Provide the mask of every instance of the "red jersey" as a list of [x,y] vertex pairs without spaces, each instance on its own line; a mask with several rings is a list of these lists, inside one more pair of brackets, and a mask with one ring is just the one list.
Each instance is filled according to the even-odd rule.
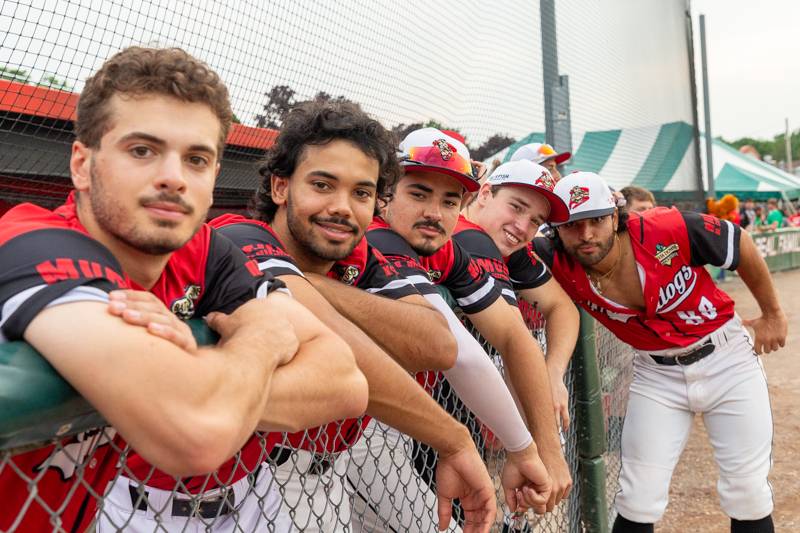
[[533,240],[537,253],[551,268],[552,273],[572,299],[613,332],[619,339],[637,349],[654,351],[689,346],[716,330],[734,316],[734,302],[716,286],[703,265],[709,264],[732,270],[738,268],[740,227],[709,215],[692,213],[661,207],[630,215],[627,227],[643,290],[645,309],[640,311],[624,307],[602,296],[592,287],[582,266],[561,250],[556,250],[551,240],[542,238]]
[[[231,240],[263,270],[269,272],[272,276],[291,275],[303,276],[302,272],[286,250],[284,245],[269,224],[228,213],[209,222]],[[349,257],[335,263],[328,273],[328,277],[373,293],[396,299],[418,293],[412,284],[403,279],[381,253],[368,244],[366,239],[362,239]],[[357,441],[370,419],[367,415],[356,419],[348,419],[327,424],[323,426],[291,434],[271,433],[268,438],[270,445],[285,443],[295,448],[305,449],[314,452],[341,452]]]
[[[118,262],[106,248],[89,236],[77,216],[72,194],[66,204],[53,211],[29,204],[20,205],[8,211],[0,221],[0,342],[20,340],[28,325],[40,311],[51,305],[77,301],[108,301],[107,293],[118,288],[140,289],[122,270]],[[115,474],[120,450],[125,443],[109,429],[100,429],[63,439],[57,444],[14,456],[11,460],[20,472],[8,465],[0,466],[0,529],[8,530],[22,514],[18,531],[43,531],[52,529],[50,509],[57,509],[64,529],[78,531],[84,530],[95,514],[96,499],[89,493],[103,494],[107,483]],[[226,239],[205,224],[188,243],[173,253],[161,276],[151,291],[177,315],[185,319],[215,311],[230,312],[243,303],[270,288],[269,280]],[[127,458],[127,465],[138,479],[146,479],[152,468],[132,451]],[[151,485],[169,489],[175,486],[175,478],[156,470],[148,481]],[[234,458],[220,468],[218,478],[227,482],[233,475]],[[199,487],[206,483],[206,475],[183,480],[187,487]],[[31,494],[22,476],[36,480],[36,494]],[[238,479],[246,473],[240,464],[234,476]],[[81,480],[74,475],[77,466],[83,469]],[[211,477],[206,487],[213,488],[215,476]],[[31,507],[21,512],[29,498]],[[247,445],[241,453],[244,458],[248,450]],[[115,446],[108,445],[113,438]],[[244,466],[251,466],[243,459]]]

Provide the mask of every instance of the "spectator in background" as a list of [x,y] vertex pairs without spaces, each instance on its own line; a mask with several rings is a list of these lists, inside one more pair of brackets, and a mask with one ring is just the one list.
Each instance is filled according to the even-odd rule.
[[763,206],[759,205],[755,207],[755,215],[754,228],[761,231],[763,226],[766,224],[766,217]]
[[777,229],[783,226],[784,220],[784,213],[779,209],[777,199],[771,197],[768,201],[768,211],[765,225],[761,228],[763,232]]
[[755,205],[753,199],[749,198],[744,202],[743,207],[740,212],[740,226],[747,231],[752,231],[755,225],[756,217]]
[[513,154],[510,161],[524,160],[528,160],[545,167],[556,181],[560,180],[562,176],[559,171],[558,166],[568,161],[571,157],[571,152],[566,152],[558,153],[551,145],[544,143],[529,143],[518,148]]
[[626,207],[629,212],[640,212],[651,209],[657,205],[656,201],[652,192],[647,189],[633,185],[629,185],[620,190],[626,201]]

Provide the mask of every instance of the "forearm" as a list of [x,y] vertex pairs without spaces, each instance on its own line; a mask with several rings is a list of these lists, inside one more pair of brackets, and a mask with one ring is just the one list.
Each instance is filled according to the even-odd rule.
[[527,448],[532,442],[532,438],[502,377],[486,353],[478,342],[466,329],[440,295],[434,294],[424,296],[445,317],[458,345],[458,353],[455,366],[443,373],[462,401],[500,440],[507,450],[515,452]]
[[749,234],[743,230],[740,239],[740,258],[739,265],[736,270],[742,280],[748,288],[759,305],[763,315],[770,315],[782,312],[769,269],[767,265]]
[[325,335],[303,344],[291,362],[276,369],[273,377],[266,409],[262,413],[258,425],[258,430],[293,432],[321,425],[334,420],[357,417],[364,413],[366,406],[366,392],[366,380],[356,365],[349,346],[336,336]]
[[519,295],[524,299],[537,307],[544,317],[547,343],[546,363],[551,376],[555,375],[562,379],[576,344],[579,331],[580,315],[575,305],[566,293],[552,278],[538,288],[519,290]]
[[443,316],[434,309],[428,306],[423,299],[419,297],[423,305],[390,299],[368,293],[319,276],[309,276],[315,288],[331,303],[336,310],[366,333],[379,344],[408,371],[413,372],[424,370],[439,370],[450,368],[455,362],[456,347]]
[[545,328],[547,344],[546,364],[551,376],[557,376],[562,379],[568,366],[577,341],[579,329],[579,313],[570,300],[568,306],[560,306],[545,315]]

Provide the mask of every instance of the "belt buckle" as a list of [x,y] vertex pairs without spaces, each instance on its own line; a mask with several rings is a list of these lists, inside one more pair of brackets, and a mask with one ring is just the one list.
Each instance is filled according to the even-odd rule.
[[191,516],[195,515],[205,518],[214,518],[228,514],[234,510],[235,502],[235,497],[233,491],[226,487],[219,493],[212,496],[207,496],[202,498],[195,496],[185,499],[173,497],[172,508],[172,516]]

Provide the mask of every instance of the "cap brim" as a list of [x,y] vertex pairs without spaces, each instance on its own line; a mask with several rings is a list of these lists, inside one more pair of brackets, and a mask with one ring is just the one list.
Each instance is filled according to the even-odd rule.
[[556,164],[561,164],[565,162],[571,158],[572,156],[571,152],[563,152],[551,157],[544,160],[543,162],[546,161],[553,159],[555,160]]
[[567,222],[572,222],[583,219],[597,217],[606,216],[612,214],[616,208],[612,207],[608,208],[586,211],[574,214],[568,217],[568,219],[558,223],[554,222],[554,225],[560,225]]
[[552,192],[544,188],[526,183],[519,183],[509,182],[492,185],[511,186],[515,186],[528,188],[541,195],[546,199],[550,207],[550,212],[544,222],[553,223],[563,223],[569,221],[569,210],[559,196]]
[[465,188],[469,192],[475,192],[480,188],[480,184],[478,181],[471,177],[456,171],[438,166],[420,164],[409,161],[402,161],[401,165],[406,173],[411,172],[424,172],[428,171],[447,175],[457,179]]

